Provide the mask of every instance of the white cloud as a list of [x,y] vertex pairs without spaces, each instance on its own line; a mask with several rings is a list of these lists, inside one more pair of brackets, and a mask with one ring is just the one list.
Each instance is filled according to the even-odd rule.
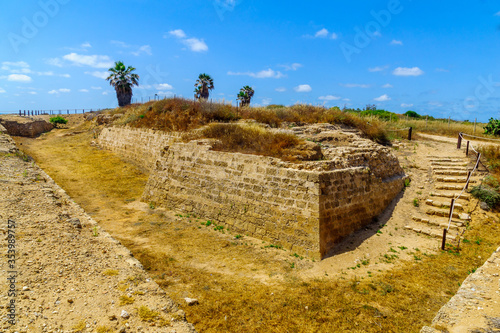
[[328,96],[321,96],[317,99],[327,101],[340,100],[341,98],[341,97],[330,95],[326,95]]
[[49,58],[51,59],[47,59],[46,62],[47,64],[58,67],[63,67],[63,62],[58,58]]
[[391,98],[386,94],[383,95],[377,98],[374,98],[374,100],[379,102],[383,102],[391,100]]
[[441,102],[437,101],[432,101],[428,102],[428,105],[435,107],[441,107],[444,105]]
[[342,86],[348,88],[370,88],[370,85],[366,84],[356,84],[349,83],[345,84],[339,84]]
[[267,78],[275,78],[277,79],[285,76],[279,71],[275,71],[271,69],[266,69],[268,70],[263,70],[255,73],[253,72],[231,72],[231,71],[226,74],[231,75],[245,75],[256,78],[262,78],[260,79]]
[[311,86],[307,84],[302,84],[304,85],[300,85],[294,88],[295,91],[298,92],[308,92],[312,91],[312,90]]
[[402,102],[401,107],[406,108],[412,107],[415,105],[413,104],[407,104],[403,103]]
[[2,70],[9,71],[12,73],[18,74],[22,73],[23,74],[27,74],[31,73],[30,67],[29,64],[23,61],[18,61],[20,62],[2,62],[2,64],[0,68]]
[[286,92],[287,89],[283,87],[279,87],[275,89],[275,91],[280,92]]
[[338,34],[334,33],[331,34],[331,39],[335,40],[338,39]]
[[106,91],[101,94],[103,95],[107,95],[110,93]]
[[6,93],[6,91],[2,88],[0,88],[0,93]]
[[498,12],[493,16],[500,16],[500,11]]
[[279,67],[283,67],[286,71],[295,71],[302,67],[303,67],[303,65],[299,63],[294,63],[290,65],[279,65]]
[[383,35],[379,32],[381,31],[376,30],[378,31],[374,31],[372,34],[372,36],[376,37],[380,37]]
[[270,104],[271,104],[272,100],[272,98],[263,98],[262,101],[262,105],[266,106]]
[[72,76],[69,74],[60,74],[59,76],[66,78],[70,78]]
[[177,38],[186,38],[187,36],[183,30],[181,29],[177,29],[175,30],[169,31],[169,34]]
[[80,55],[76,53],[71,53],[62,57],[63,59],[69,61],[72,65],[81,66],[87,66],[95,68],[109,68],[114,66],[114,64],[110,57],[105,55]]
[[322,29],[316,32],[315,36],[313,37],[318,38],[325,38],[329,35],[329,31],[325,28]]
[[12,74],[7,77],[8,82],[9,81],[22,82],[31,82],[32,80],[33,79],[29,76],[22,74]]
[[47,93],[52,94],[67,93],[71,92],[71,90],[66,88],[59,88],[61,89],[53,90],[52,90]]
[[80,89],[79,92],[89,93],[88,92],[90,91],[87,89]]
[[82,46],[80,47],[85,48],[90,48],[92,47],[90,43],[88,42],[86,42],[80,45]]
[[403,67],[399,67],[395,69],[394,68],[393,75],[400,76],[419,76],[424,74],[424,73],[420,68],[416,67],[410,68]]
[[384,85],[383,84],[382,88],[393,88],[393,85],[392,85],[388,83]]
[[123,48],[128,48],[132,46],[124,42],[120,41],[112,40],[110,43]]
[[208,47],[204,40],[196,38],[190,38],[182,41],[191,51],[196,52],[201,52],[208,51]]
[[158,90],[157,95],[167,96],[165,97],[170,97],[174,95],[174,93],[170,91],[159,91]]
[[439,72],[449,72],[449,70],[441,68],[436,68],[436,71]]
[[91,89],[96,90],[100,90],[103,88],[101,87],[92,86]]
[[91,72],[85,72],[85,74],[90,75],[91,75],[98,78],[105,79],[109,76],[109,73],[105,71],[95,71]]
[[161,83],[163,84],[158,84],[154,87],[158,90],[172,90],[173,88],[173,86],[169,84],[165,83]]
[[393,45],[398,45],[402,46],[403,44],[403,42],[399,40],[394,40],[396,39],[392,40],[390,44]]
[[37,92],[31,91],[29,92],[28,93],[28,94],[35,95],[37,95]]
[[[203,39],[195,38],[196,37],[188,38],[186,34],[183,30],[179,29],[175,29],[177,30],[173,30],[169,31],[169,35],[174,37],[178,39],[192,51],[195,52],[204,52],[209,50],[208,46],[204,41]],[[165,35],[164,38],[168,37],[169,36]]]
[[375,66],[377,67],[369,68],[368,71],[371,72],[380,72],[385,70],[389,67],[387,66]]
[[144,45],[140,47],[139,48],[136,52],[132,52],[133,55],[138,56],[142,54],[151,55],[152,55],[152,50],[150,45]]

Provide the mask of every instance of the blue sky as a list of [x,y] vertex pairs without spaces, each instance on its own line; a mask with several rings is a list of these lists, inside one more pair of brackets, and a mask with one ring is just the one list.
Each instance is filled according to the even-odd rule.
[[0,23],[0,112],[10,112],[22,109],[51,109],[116,107],[117,103],[114,91],[104,79],[108,68],[118,59],[135,67],[140,77],[140,86],[134,89],[134,98],[145,99],[153,95],[193,97],[194,81],[201,72],[214,77],[215,88],[211,93],[212,98],[235,102],[236,95],[242,86],[251,85],[255,91],[253,105],[309,103],[317,105],[363,108],[368,104],[399,113],[411,110],[437,117],[486,121],[491,117],[500,118],[500,69],[499,63],[500,39],[500,3],[493,1],[413,1],[409,0],[361,1],[267,1],[253,0],[172,1],[124,0],[89,1],[73,0],[25,0],[3,2]]

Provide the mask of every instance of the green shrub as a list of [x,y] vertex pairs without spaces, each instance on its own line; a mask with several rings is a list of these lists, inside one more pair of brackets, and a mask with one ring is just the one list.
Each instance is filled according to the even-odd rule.
[[403,114],[411,118],[413,118],[420,119],[421,117],[417,112],[413,111],[410,110]]
[[491,208],[493,208],[497,206],[500,201],[500,194],[493,188],[487,185],[480,185],[472,188],[471,193],[474,197],[486,203]]
[[49,121],[56,127],[59,125],[57,124],[65,124],[69,121],[61,116],[57,116],[55,117],[51,117]]
[[492,118],[491,117],[488,123],[484,128],[485,132],[483,133],[487,134],[491,134],[496,136],[499,135],[500,135],[500,120]]

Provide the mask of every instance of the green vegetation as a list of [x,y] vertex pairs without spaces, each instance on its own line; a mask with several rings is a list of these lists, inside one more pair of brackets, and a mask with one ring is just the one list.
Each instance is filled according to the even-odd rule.
[[483,127],[485,131],[484,133],[486,134],[490,134],[496,136],[500,135],[500,120],[492,118],[490,118],[488,124],[484,127]]
[[476,198],[481,201],[485,202],[490,208],[494,208],[499,204],[500,200],[500,195],[498,192],[498,188],[494,188],[488,185],[485,184],[473,187],[470,193]]
[[118,105],[121,107],[125,106],[130,105],[131,100],[132,96],[132,88],[134,85],[138,86],[139,76],[132,72],[136,69],[130,66],[127,67],[120,61],[115,62],[115,67],[109,68],[110,75],[106,79],[115,89],[118,101]]
[[52,117],[48,120],[56,127],[58,127],[59,124],[63,124],[61,125],[67,124],[68,120],[64,118],[61,116],[55,116],[57,117]]

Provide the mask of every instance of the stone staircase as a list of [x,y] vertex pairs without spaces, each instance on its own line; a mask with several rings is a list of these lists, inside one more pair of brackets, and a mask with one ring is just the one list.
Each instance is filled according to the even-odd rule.
[[[418,210],[413,214],[412,219],[405,228],[412,231],[437,238],[442,238],[444,229],[448,228],[451,200],[459,195],[466,184],[468,173],[468,158],[428,156],[430,167],[430,179],[429,183],[432,188],[425,201],[425,205],[421,205]],[[453,214],[448,232],[447,239],[448,242],[455,242],[471,218],[467,212],[470,196],[465,190],[457,201],[455,201]],[[473,186],[478,180],[473,176],[469,182],[469,186]]]

